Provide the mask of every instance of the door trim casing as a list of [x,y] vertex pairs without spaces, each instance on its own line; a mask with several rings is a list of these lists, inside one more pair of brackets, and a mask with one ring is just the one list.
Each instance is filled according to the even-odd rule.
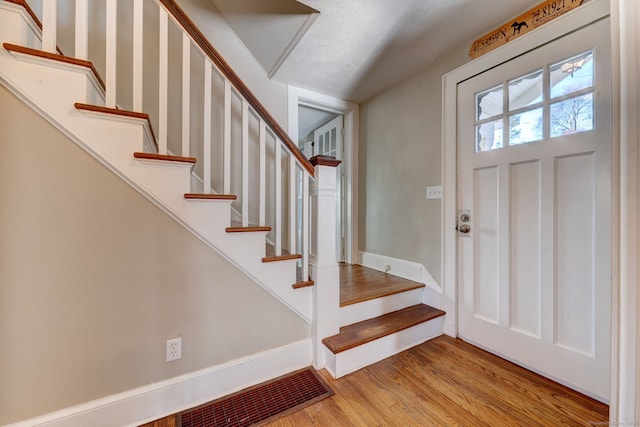
[[[540,28],[533,30],[525,36],[503,46],[444,75],[442,81],[442,130],[443,134],[442,147],[442,181],[443,185],[442,206],[442,218],[443,234],[441,251],[442,255],[442,266],[443,310],[447,312],[444,324],[444,333],[456,338],[458,332],[457,251],[456,217],[457,209],[457,162],[457,92],[458,84],[501,64],[610,15],[609,0],[592,0],[579,8],[554,20]],[[620,374],[617,370],[619,346],[617,337],[619,325],[617,314],[620,309],[617,297],[620,288],[618,259],[613,259],[612,264],[612,376],[610,414],[612,419],[617,419],[618,383],[617,379]],[[620,240],[619,201],[614,199],[612,215],[612,230],[613,248]],[[612,174],[615,195],[619,187],[618,181],[615,177],[620,176],[619,153],[613,149]],[[612,129],[615,141],[616,122],[612,121]],[[614,248],[612,256],[616,257],[617,252]],[[612,92],[612,100],[616,99]],[[614,82],[617,77],[613,75]]]

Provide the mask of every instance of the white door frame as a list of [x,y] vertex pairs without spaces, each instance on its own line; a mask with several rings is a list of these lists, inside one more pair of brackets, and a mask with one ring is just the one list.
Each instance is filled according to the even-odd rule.
[[356,261],[358,253],[358,158],[359,108],[356,104],[304,89],[288,85],[288,134],[298,144],[298,106],[301,105],[344,115],[344,154],[343,165],[345,176],[345,240],[345,261],[350,264]]
[[457,337],[457,241],[455,229],[456,224],[457,164],[457,85],[461,82],[608,15],[612,17],[613,71],[612,99],[614,107],[612,113],[612,177],[613,185],[612,238],[612,376],[610,408],[610,421],[616,425],[628,422],[637,423],[639,419],[640,400],[637,356],[640,352],[640,315],[638,317],[640,276],[638,261],[640,241],[639,207],[640,197],[639,173],[640,101],[637,66],[640,62],[640,48],[637,43],[637,27],[640,23],[640,4],[623,0],[607,0],[592,0],[579,8],[530,33],[503,46],[443,76],[443,114],[442,179],[443,187],[442,210],[443,237],[442,244],[442,272],[443,308],[447,313],[443,331],[448,335]]

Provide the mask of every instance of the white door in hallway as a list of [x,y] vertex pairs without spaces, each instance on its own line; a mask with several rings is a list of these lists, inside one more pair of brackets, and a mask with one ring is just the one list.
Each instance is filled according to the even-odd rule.
[[611,237],[611,113],[609,20],[605,19],[489,70],[460,84],[458,88],[458,271],[459,337],[606,402],[610,395]]

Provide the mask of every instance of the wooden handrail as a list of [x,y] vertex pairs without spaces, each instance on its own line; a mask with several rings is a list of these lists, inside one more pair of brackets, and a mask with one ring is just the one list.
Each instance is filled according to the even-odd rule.
[[193,22],[179,6],[174,0],[159,0],[198,45],[208,57],[218,68],[236,89],[247,101],[273,131],[276,135],[286,145],[288,149],[312,177],[314,176],[314,167],[282,128],[239,77]]

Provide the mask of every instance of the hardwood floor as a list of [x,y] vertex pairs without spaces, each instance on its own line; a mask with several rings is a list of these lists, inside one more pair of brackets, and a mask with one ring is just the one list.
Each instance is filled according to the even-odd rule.
[[320,373],[336,393],[333,397],[266,425],[272,427],[335,426],[557,426],[587,426],[608,421],[608,407],[605,405],[461,341],[442,336],[335,381],[325,370]]
[[340,279],[340,303],[341,307],[405,291],[424,287],[424,284],[381,272],[358,265],[339,263]]

